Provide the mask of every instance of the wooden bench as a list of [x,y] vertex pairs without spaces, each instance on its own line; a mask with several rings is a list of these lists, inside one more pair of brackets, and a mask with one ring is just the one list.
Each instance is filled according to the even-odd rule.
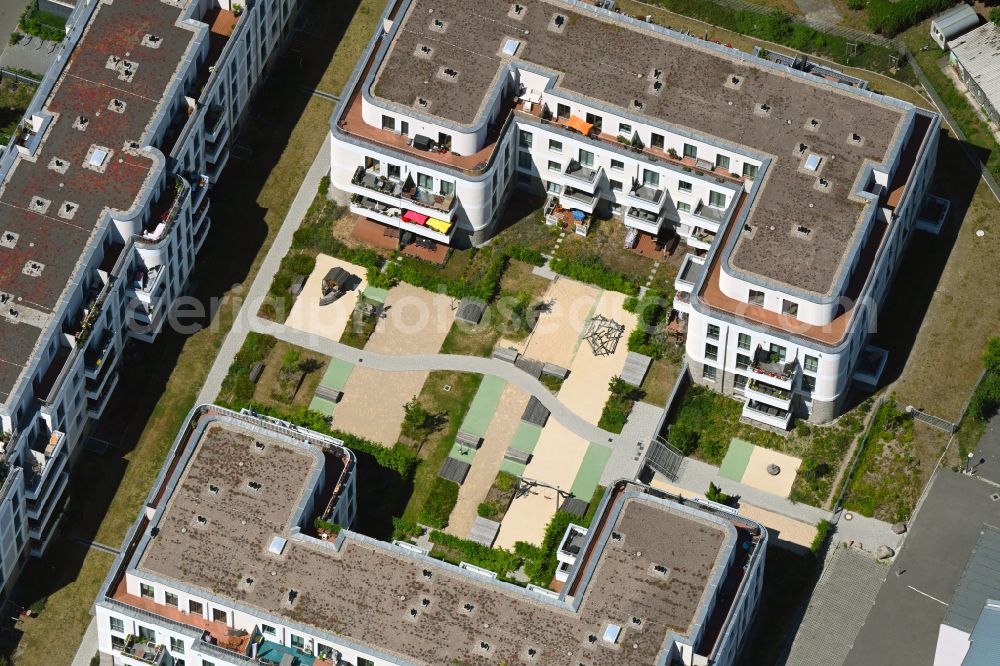
[[461,430],[456,434],[456,443],[462,445],[475,449],[479,448],[483,438]]
[[508,447],[505,453],[504,458],[513,462],[527,465],[531,458],[531,454],[511,447]]
[[343,395],[343,392],[326,386],[321,385],[316,388],[315,397],[321,398],[335,403],[339,402]]

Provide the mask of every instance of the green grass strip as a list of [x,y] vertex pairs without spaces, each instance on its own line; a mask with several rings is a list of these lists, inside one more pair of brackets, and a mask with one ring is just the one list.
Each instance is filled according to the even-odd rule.
[[529,454],[533,452],[542,432],[542,428],[537,425],[523,421],[521,421],[513,436],[510,447]]
[[499,405],[500,398],[506,386],[506,381],[491,375],[487,375],[483,379],[461,426],[460,430],[483,438]]
[[351,363],[338,359],[331,359],[322,379],[319,385],[339,391],[343,391],[349,377],[355,366]]
[[579,498],[589,500],[594,493],[606,465],[613,451],[606,446],[591,442],[580,465],[578,472],[571,488],[572,494]]
[[727,452],[720,467],[719,476],[738,482],[741,482],[754,449],[754,445],[742,439],[733,438],[730,442]]

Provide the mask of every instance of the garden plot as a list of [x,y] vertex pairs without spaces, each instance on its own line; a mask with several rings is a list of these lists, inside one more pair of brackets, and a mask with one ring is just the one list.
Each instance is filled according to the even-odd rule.
[[[285,323],[289,326],[301,331],[333,340],[339,340],[352,315],[357,302],[357,295],[367,288],[366,269],[327,255],[321,254],[317,256],[315,268],[306,281],[291,310]],[[322,295],[322,280],[331,269],[339,267],[358,277],[360,281],[356,288],[329,305],[320,306],[320,299]]]
[[569,279],[558,279],[549,286],[541,300],[544,307],[537,320],[531,335],[524,341],[499,340],[498,347],[513,347],[528,358],[570,368],[581,342],[581,336],[599,300],[601,293],[597,288]]

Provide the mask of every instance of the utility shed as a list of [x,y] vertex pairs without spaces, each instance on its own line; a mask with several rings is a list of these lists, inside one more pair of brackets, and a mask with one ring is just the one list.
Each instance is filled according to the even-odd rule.
[[949,43],[951,50],[949,59],[959,76],[983,110],[994,122],[1000,123],[1000,25],[989,22]]
[[973,8],[965,3],[961,3],[937,16],[931,21],[930,34],[933,40],[943,49],[947,49],[947,42],[975,27],[979,24],[979,17]]

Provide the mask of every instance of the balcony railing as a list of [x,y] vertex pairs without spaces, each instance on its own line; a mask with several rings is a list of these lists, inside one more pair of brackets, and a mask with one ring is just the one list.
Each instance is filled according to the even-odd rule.
[[592,185],[596,183],[599,173],[599,169],[595,169],[585,166],[574,160],[569,163],[564,174],[568,178],[572,178],[588,185]]
[[439,194],[435,194],[425,188],[415,186],[411,188],[404,188],[402,194],[403,199],[424,207],[434,210],[446,213],[450,212],[454,204],[455,198],[454,194],[445,195]]
[[791,381],[794,378],[796,365],[794,361],[787,363],[779,361],[763,361],[751,363],[750,369],[753,373],[785,382]]
[[596,204],[598,197],[595,195],[571,188],[567,187],[562,194],[562,198],[581,203],[582,204],[592,209]]
[[652,204],[660,204],[663,199],[664,190],[636,182],[633,184],[632,188],[629,192],[629,196],[633,197]]
[[787,429],[791,420],[791,412],[774,406],[768,405],[751,399],[746,402],[742,411],[742,415],[750,419],[781,429]]
[[162,659],[164,651],[164,646],[150,641],[136,641],[135,637],[130,635],[126,639],[125,645],[120,649],[120,653],[124,656],[146,663],[158,665]]
[[352,184],[388,196],[396,198],[400,198],[402,194],[403,185],[399,180],[391,179],[369,171],[359,166],[352,179]]
[[155,225],[150,229],[145,229],[138,242],[155,243],[165,237],[179,214],[190,188],[186,181],[179,177],[175,177],[173,184],[168,186],[173,188],[170,206],[157,217],[154,211],[150,224]]
[[773,397],[777,399],[786,401],[791,399],[792,395],[791,391],[770,385],[754,379],[748,382],[748,388],[758,393],[761,393]]

